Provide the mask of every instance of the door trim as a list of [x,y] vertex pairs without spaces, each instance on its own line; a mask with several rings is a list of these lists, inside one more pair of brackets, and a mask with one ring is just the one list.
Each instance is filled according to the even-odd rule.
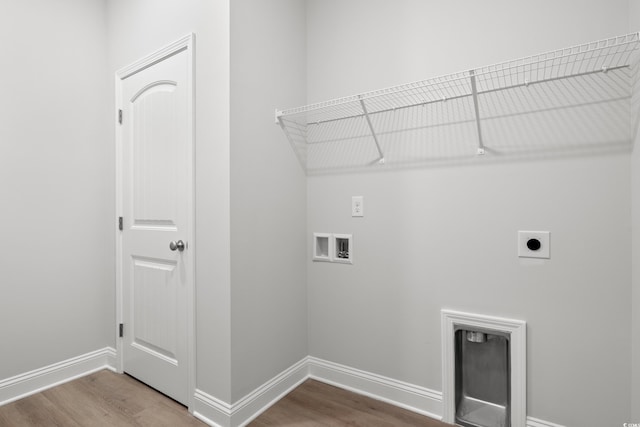
[[123,107],[122,88],[123,80],[165,59],[186,50],[188,60],[187,86],[188,108],[187,106],[189,142],[187,154],[191,168],[188,193],[188,216],[190,223],[186,235],[191,255],[191,261],[187,267],[192,279],[187,288],[187,319],[188,407],[189,411],[193,412],[196,380],[196,348],[195,279],[195,252],[196,248],[195,231],[195,129],[194,125],[195,111],[195,66],[195,34],[191,33],[131,64],[116,71],[115,76],[116,105],[114,118],[115,128],[116,183],[116,218],[114,218],[114,226],[116,242],[116,322],[114,329],[116,340],[116,370],[120,373],[124,372],[123,338],[120,337],[117,325],[123,322],[123,300],[122,231],[118,230],[117,218],[123,216],[123,190],[122,165],[123,161],[122,138],[122,128],[118,121],[118,111]]

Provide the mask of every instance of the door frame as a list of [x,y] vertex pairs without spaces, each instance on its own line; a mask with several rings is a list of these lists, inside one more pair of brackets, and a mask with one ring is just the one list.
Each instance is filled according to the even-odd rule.
[[194,399],[196,383],[196,348],[195,261],[196,246],[195,235],[195,141],[195,71],[195,34],[191,33],[183,37],[117,71],[115,75],[115,83],[116,103],[115,116],[116,196],[115,204],[116,208],[115,228],[116,250],[116,322],[114,326],[116,341],[116,370],[119,374],[124,372],[124,340],[119,335],[119,324],[124,322],[123,304],[124,300],[122,259],[123,253],[122,231],[118,228],[118,217],[124,216],[123,207],[123,164],[122,127],[119,123],[119,111],[123,105],[122,93],[124,80],[129,77],[165,59],[186,50],[188,64],[187,81],[187,101],[188,133],[189,137],[187,157],[190,168],[187,199],[188,203],[188,210],[187,214],[190,222],[186,235],[190,256],[190,263],[186,267],[192,279],[187,285],[187,352],[188,374],[188,408],[191,413],[194,407]]

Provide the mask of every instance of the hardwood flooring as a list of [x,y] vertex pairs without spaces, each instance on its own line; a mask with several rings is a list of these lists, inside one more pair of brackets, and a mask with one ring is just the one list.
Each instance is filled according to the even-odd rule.
[[135,426],[162,427],[193,426],[202,427],[206,425],[188,413],[185,407],[153,389],[126,375],[121,375],[104,370],[44,391],[0,407],[0,427],[124,427]]
[[360,395],[314,380],[308,380],[291,392],[247,426],[251,427],[294,426],[308,427],[315,426],[338,427],[346,426],[377,427],[450,427],[450,425],[383,402]]
[[[104,370],[0,407],[0,427],[159,427],[202,427],[206,425],[188,413],[185,407],[131,377]],[[356,394],[313,380],[307,380],[248,425],[252,427],[294,426],[307,427],[319,426],[334,427],[349,426],[372,427],[444,427],[448,425],[400,408]]]

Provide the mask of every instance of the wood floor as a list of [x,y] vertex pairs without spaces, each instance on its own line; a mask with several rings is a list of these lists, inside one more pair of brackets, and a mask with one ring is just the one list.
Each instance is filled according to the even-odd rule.
[[184,407],[164,395],[126,375],[121,375],[104,370],[0,407],[0,427],[7,427],[114,427],[145,426],[164,427],[191,426],[206,427],[206,425],[188,413]]
[[[152,427],[207,426],[187,412],[185,407],[130,377],[104,370],[0,407],[0,427],[103,427],[154,426]],[[444,427],[448,425],[403,409],[312,380],[308,380],[249,424],[250,427],[280,426],[285,427],[301,426],[306,427],[318,426],[405,427],[413,426],[434,427]]]
[[299,426],[309,427],[314,426],[340,427],[345,426],[374,427],[451,427],[449,425],[398,407],[382,402],[313,380],[308,380],[286,396],[250,423],[248,427],[286,426],[288,427]]

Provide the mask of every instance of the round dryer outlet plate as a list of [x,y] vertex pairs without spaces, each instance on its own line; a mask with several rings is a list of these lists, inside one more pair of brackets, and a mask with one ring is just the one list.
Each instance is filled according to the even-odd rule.
[[523,258],[535,258],[550,259],[550,232],[546,231],[518,231],[518,257]]

